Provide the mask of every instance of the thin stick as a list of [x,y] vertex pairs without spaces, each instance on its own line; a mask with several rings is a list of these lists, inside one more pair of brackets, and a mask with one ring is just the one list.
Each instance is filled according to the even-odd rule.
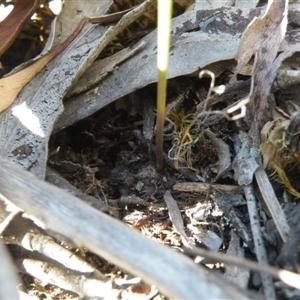
[[[254,240],[255,250],[257,259],[260,265],[268,265],[268,262],[266,250],[264,246],[264,242],[262,237],[261,230],[259,222],[259,217],[257,211],[256,200],[254,194],[253,188],[250,186],[245,186],[244,190],[246,199],[247,199],[247,203],[250,220],[253,238]],[[266,299],[276,299],[275,291],[272,279],[269,275],[263,274],[262,273],[261,277],[265,295]]]
[[184,252],[190,255],[199,256],[207,258],[218,262],[222,262],[226,264],[230,264],[234,265],[238,267],[244,268],[260,273],[272,276],[274,278],[281,280],[288,285],[295,288],[300,289],[300,276],[299,274],[282,269],[278,269],[274,267],[265,265],[261,265],[256,262],[230,255],[226,254],[220,253],[215,252],[200,248],[195,249],[185,248]]

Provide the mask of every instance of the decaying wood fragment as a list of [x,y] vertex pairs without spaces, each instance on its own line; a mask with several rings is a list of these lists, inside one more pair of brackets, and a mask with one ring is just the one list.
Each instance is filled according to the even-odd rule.
[[[250,274],[249,270],[247,270],[240,268],[235,265],[229,265],[231,264],[227,265],[226,266],[226,277],[237,283],[241,288],[247,288],[250,275]],[[244,259],[244,250],[240,245],[240,239],[236,233],[232,230],[231,231],[231,238],[230,243],[228,249],[226,253],[228,255],[235,256],[241,259]]]
[[29,251],[33,252],[35,251],[65,266],[65,267],[78,272],[84,273],[88,275],[92,273],[96,274],[100,278],[105,279],[105,277],[87,262],[59,244],[55,242],[53,238],[41,232],[38,228],[32,221],[22,217],[21,215],[18,215],[9,226],[2,235],[3,241],[7,244],[11,244],[18,245]]
[[230,202],[230,195],[223,195],[218,192],[216,192],[215,197],[216,202],[218,206],[222,210],[224,214],[230,221],[233,228],[235,228],[236,232],[243,241],[247,244],[250,249],[253,249],[253,239],[252,234],[251,234],[246,226],[241,220],[235,211],[231,203]]
[[185,192],[206,193],[217,191],[220,193],[237,194],[244,194],[243,187],[232,185],[217,184],[213,183],[212,184],[208,183],[192,182],[183,182],[181,183],[176,183],[173,187],[174,190]]

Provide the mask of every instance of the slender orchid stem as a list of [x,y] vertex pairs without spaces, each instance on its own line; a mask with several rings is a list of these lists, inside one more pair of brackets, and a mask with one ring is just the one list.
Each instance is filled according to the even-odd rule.
[[172,0],[158,0],[158,13],[157,46],[157,61],[158,75],[157,98],[157,111],[156,134],[156,164],[158,172],[163,170],[163,135],[165,114],[166,98],[167,76],[168,64],[169,60],[170,38],[171,23],[172,13]]

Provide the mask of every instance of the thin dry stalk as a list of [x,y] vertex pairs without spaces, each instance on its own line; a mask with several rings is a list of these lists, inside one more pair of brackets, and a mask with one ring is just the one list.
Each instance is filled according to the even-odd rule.
[[[256,201],[253,189],[249,186],[245,186],[245,197],[246,197],[251,226],[254,241],[256,256],[258,261],[260,265],[268,265],[268,260],[266,250],[264,246],[264,242],[262,237],[261,230],[259,222],[259,217],[257,211]],[[266,299],[276,299],[275,291],[272,279],[269,275],[262,274],[261,277],[265,295]]]

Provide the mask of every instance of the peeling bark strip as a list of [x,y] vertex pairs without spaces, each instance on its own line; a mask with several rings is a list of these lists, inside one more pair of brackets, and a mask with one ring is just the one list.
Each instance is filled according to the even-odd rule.
[[266,12],[262,18],[254,18],[245,31],[241,39],[238,50],[235,56],[238,62],[237,68],[237,72],[243,68],[253,55],[255,55],[251,88],[249,99],[250,97],[249,109],[254,121],[252,124],[251,133],[252,133],[256,143],[258,143],[258,135],[259,123],[266,105],[269,92],[276,75],[277,70],[283,60],[293,53],[287,51],[277,57],[280,44],[284,38],[286,31],[287,24],[288,2],[287,0],[279,0],[275,1],[269,0]]

